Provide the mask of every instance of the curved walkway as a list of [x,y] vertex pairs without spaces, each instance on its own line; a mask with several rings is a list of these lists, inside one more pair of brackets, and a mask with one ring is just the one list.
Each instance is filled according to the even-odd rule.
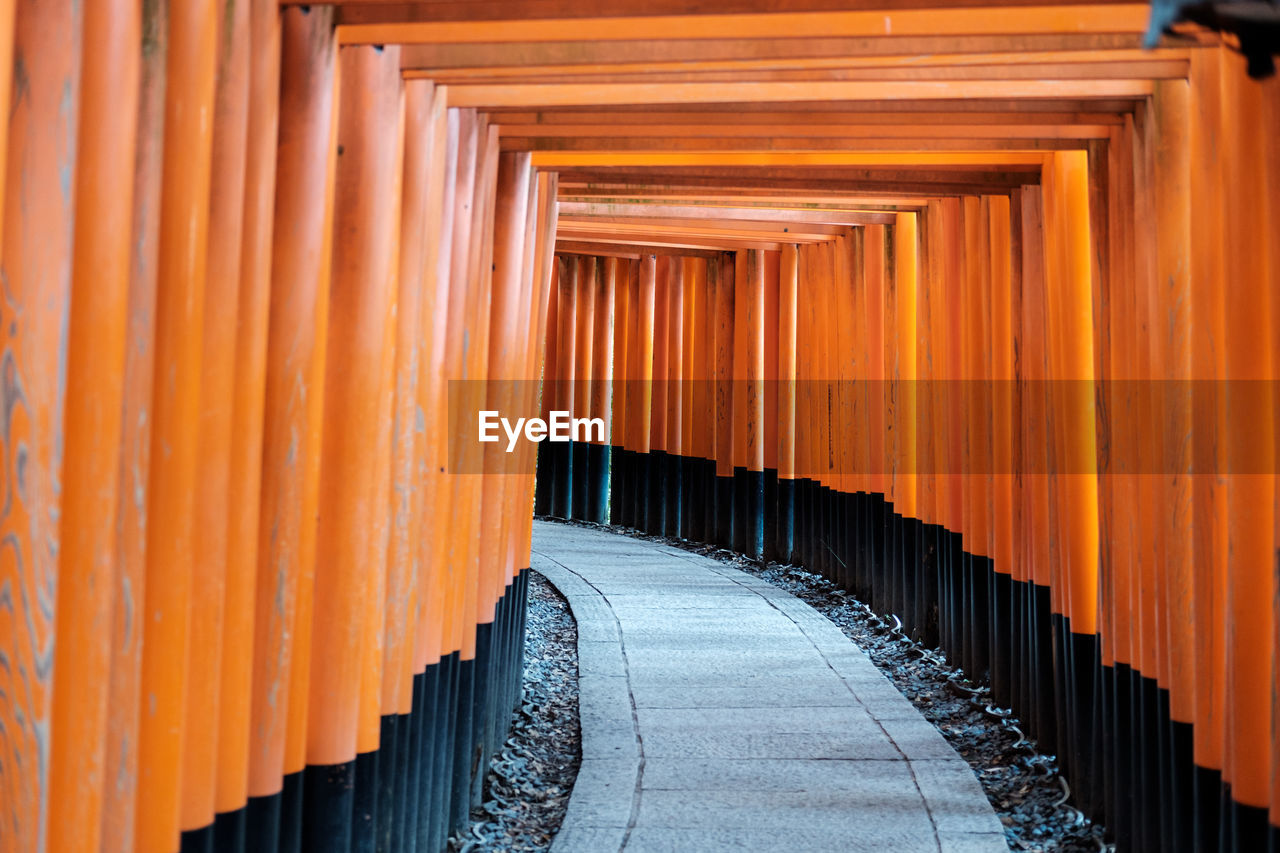
[[588,528],[535,522],[532,566],[566,595],[578,624],[583,763],[553,853],[749,850],[768,851],[934,851],[941,853],[997,853],[1008,850],[998,821],[968,765],[836,626],[793,596],[719,562],[664,545]]

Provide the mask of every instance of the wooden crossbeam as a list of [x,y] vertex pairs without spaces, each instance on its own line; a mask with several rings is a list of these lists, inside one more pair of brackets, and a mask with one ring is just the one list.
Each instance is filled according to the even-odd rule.
[[687,103],[708,104],[855,101],[962,101],[976,99],[1062,99],[1145,98],[1153,92],[1153,83],[1148,80],[977,80],[969,81],[852,81],[704,83],[556,84],[464,85],[447,87],[449,106],[488,109],[498,107],[555,107],[575,105],[657,105]]
[[552,137],[527,138],[506,136],[499,141],[503,151],[576,152],[603,155],[612,152],[640,152],[649,151],[748,154],[756,152],[802,153],[830,151],[835,141],[844,152],[953,152],[1042,151],[1084,149],[1088,146],[1088,139],[1037,137],[1006,138],[927,136],[859,139],[805,138],[755,136],[751,137],[672,138],[645,135],[632,137],[574,138],[565,139]]
[[724,221],[759,221],[805,223],[848,226],[872,224],[891,224],[894,220],[894,213],[883,212],[794,209],[755,207],[734,207],[702,205],[635,204],[560,202],[559,209],[561,219],[596,218],[633,218],[650,217],[659,219],[701,221],[711,220]]
[[453,75],[446,71],[412,69],[404,71],[408,78],[429,78],[446,85],[491,86],[515,83],[527,85],[554,85],[575,83],[601,85],[681,83],[795,82],[950,80],[1088,80],[1185,79],[1190,71],[1187,59],[1161,59],[1148,57],[1142,60],[1122,61],[932,65],[895,64],[882,67],[803,69],[748,69],[716,71],[676,71],[630,72],[602,71],[549,74],[531,73],[524,69],[512,69],[505,73],[486,75]]
[[823,242],[847,230],[843,227],[817,224],[758,221],[754,222],[735,221],[721,222],[714,220],[680,220],[669,218],[636,218],[604,217],[597,218],[563,217],[559,225],[560,233],[630,235],[694,236],[711,238],[726,237],[749,239],[791,240],[797,242]]
[[358,17],[347,15],[340,21],[339,38],[343,44],[439,44],[524,43],[557,40],[590,41],[772,39],[784,32],[789,38],[810,38],[904,36],[954,37],[1040,34],[1045,33],[1144,33],[1148,25],[1148,7],[1140,2],[1070,6],[1011,6],[995,12],[990,8],[912,9],[877,9],[727,14],[657,15],[546,19],[516,18],[468,21],[384,19],[380,22],[358,22]]
[[723,250],[648,244],[650,245],[632,244],[622,245],[613,243],[597,242],[586,240],[558,240],[555,245],[555,252],[563,254],[576,254],[637,259],[645,255],[678,255],[710,258],[719,255]]
[[863,69],[917,69],[947,67],[981,67],[1034,65],[1044,68],[1060,65],[1137,64],[1183,60],[1189,60],[1191,51],[1186,48],[1130,48],[1030,51],[968,52],[930,52],[891,54],[869,53],[851,53],[834,56],[752,56],[720,60],[693,59],[641,62],[576,62],[557,64],[514,63],[509,55],[499,56],[494,64],[454,66],[430,63],[434,46],[410,46],[402,52],[402,69],[447,83],[512,77],[537,78],[559,75],[643,74],[747,72],[756,75],[785,71],[792,72]]

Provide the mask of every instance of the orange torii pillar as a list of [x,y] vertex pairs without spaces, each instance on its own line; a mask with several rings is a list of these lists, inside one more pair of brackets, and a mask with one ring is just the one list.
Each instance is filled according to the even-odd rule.
[[1098,522],[1095,425],[1091,245],[1088,199],[1087,155],[1083,152],[1057,152],[1045,169],[1047,335],[1049,363],[1054,381],[1050,394],[1053,461],[1057,467],[1051,486],[1057,499],[1050,517],[1060,546],[1059,575],[1055,584],[1059,609],[1055,623],[1059,653],[1055,665],[1059,695],[1064,699],[1065,749],[1061,750],[1071,771],[1087,779],[1092,735],[1093,665],[1096,652],[1097,608]]
[[1275,512],[1276,464],[1276,401],[1274,356],[1279,318],[1272,316],[1272,300],[1260,295],[1274,289],[1280,258],[1264,213],[1276,206],[1263,192],[1270,187],[1258,178],[1280,167],[1280,158],[1253,120],[1260,115],[1275,116],[1276,81],[1257,82],[1245,78],[1239,57],[1228,54],[1224,59],[1220,139],[1225,177],[1223,202],[1225,273],[1224,286],[1227,544],[1226,622],[1228,629],[1225,648],[1226,748],[1223,778],[1231,794],[1230,811],[1222,816],[1228,850],[1237,851],[1260,849],[1267,843],[1269,816],[1280,778],[1272,778],[1275,729],[1268,722],[1278,715],[1272,690],[1272,659],[1280,654],[1275,650],[1277,533]]
[[684,284],[682,298],[682,352],[680,392],[682,410],[681,427],[681,449],[679,485],[681,507],[679,528],[681,537],[692,539],[693,518],[702,509],[693,502],[693,486],[699,472],[697,455],[694,445],[698,412],[694,409],[694,378],[700,353],[694,348],[701,335],[702,316],[698,311],[698,293],[704,289],[705,265],[698,258],[686,257],[682,259]]
[[986,397],[991,415],[991,435],[988,471],[990,490],[992,571],[988,578],[988,613],[991,641],[991,675],[993,694],[1003,707],[1010,705],[1012,672],[1012,648],[1016,640],[1011,630],[1013,603],[1013,478],[1012,474],[1014,358],[1016,347],[1012,310],[1012,228],[1010,199],[1006,196],[992,196],[985,199],[988,216],[988,264],[990,361]]
[[[39,517],[27,531],[38,532],[44,519],[61,516],[61,532],[28,551],[24,536],[7,540],[19,555],[39,555],[53,543],[57,560],[56,640],[50,636],[57,690],[53,692],[46,790],[19,792],[45,764],[37,755],[4,755],[9,807],[18,806],[6,822],[6,843],[35,848],[42,833],[48,850],[100,849],[105,809],[109,742],[129,734],[112,730],[110,712],[114,597],[123,593],[126,607],[132,607],[127,586],[116,592],[122,565],[117,544],[117,491],[129,475],[120,465],[126,449],[120,399],[126,392],[126,335],[130,325],[130,261],[134,150],[138,105],[140,8],[122,1],[86,8],[74,223],[64,208],[49,247],[67,254],[31,258],[30,272],[71,259],[70,300],[61,286],[51,315],[38,308],[47,293],[25,277],[18,283],[15,315],[1,317],[14,333],[21,323],[23,360],[6,380],[24,392],[27,380],[34,380],[43,405],[49,362],[29,361],[33,331],[38,341],[41,325],[61,308],[68,319],[61,511],[35,507]],[[8,675],[41,679],[16,644],[6,643]],[[20,713],[35,694],[8,682],[4,687],[8,710]],[[49,822],[42,831],[27,811],[32,793],[45,801]],[[9,611],[30,592],[17,588],[6,564],[0,571],[10,595]],[[8,742],[19,743],[33,719],[18,728],[5,724]],[[8,481],[5,493],[25,505],[24,490]],[[43,469],[36,496],[47,501],[57,494],[46,494]],[[114,100],[115,74],[123,75],[122,98]],[[46,559],[36,556],[35,566],[47,567]],[[29,327],[24,319],[28,312],[37,320]]]
[[197,3],[170,10],[164,145],[156,330],[156,380],[153,386],[152,458],[158,462],[150,471],[145,606],[148,629],[142,655],[142,695],[153,699],[141,705],[136,842],[137,850],[167,852],[177,847],[183,815],[182,758],[190,661],[196,496],[201,448],[199,442],[201,363],[213,127],[202,118],[212,112],[215,92],[217,9],[214,3]]
[[763,400],[762,424],[760,430],[764,445],[762,460],[763,482],[762,530],[762,555],[771,560],[776,553],[779,464],[779,390],[778,383],[780,355],[779,350],[779,300],[781,251],[765,251],[763,255],[764,294],[761,321],[763,328],[763,368],[760,382],[762,386]]
[[617,284],[615,330],[614,410],[613,417],[616,435],[611,461],[611,523],[629,527],[636,527],[638,462],[637,447],[641,431],[639,424],[641,404],[637,379],[639,360],[638,316],[641,310],[639,288],[639,259],[623,264]]
[[796,454],[797,347],[798,247],[794,243],[783,246],[780,257],[778,292],[778,368],[777,377],[778,456],[777,517],[772,559],[789,564],[793,558],[795,538]]
[[868,498],[870,464],[868,436],[870,383],[866,381],[870,338],[867,321],[869,316],[864,262],[866,229],[855,229],[817,248],[820,259],[818,284],[819,300],[815,312],[816,336],[814,340],[819,379],[816,424],[818,459],[818,561],[836,582],[846,588],[861,589],[867,601],[873,601],[873,560]]
[[607,260],[606,276],[611,279],[614,294],[611,384],[609,406],[610,413],[609,484],[608,521],[613,524],[625,524],[629,487],[630,461],[628,452],[629,438],[628,390],[627,375],[630,368],[633,306],[631,286],[634,264],[622,259],[612,258]]
[[[589,419],[595,416],[593,389],[594,384],[593,357],[595,342],[595,320],[601,261],[595,256],[578,256],[569,262],[573,265],[572,279],[575,301],[575,339],[574,365],[575,376],[572,413],[575,419]],[[572,449],[572,497],[571,518],[589,520],[589,496],[592,491],[591,478],[589,429],[582,434],[575,430],[570,445]]]
[[[252,654],[252,607],[256,562],[242,553],[246,544],[251,556],[257,517],[240,518],[242,558],[230,566],[230,513],[244,508],[229,502],[233,483],[230,474],[233,450],[241,457],[260,454],[260,445],[243,447],[254,431],[237,432],[233,420],[235,407],[243,405],[237,381],[241,234],[243,220],[248,95],[248,6],[221,7],[220,30],[234,49],[219,51],[211,167],[218,180],[211,185],[201,381],[200,455],[197,479],[195,545],[188,666],[191,673],[207,673],[204,677],[189,678],[185,714],[182,818],[184,845],[198,850],[213,845],[220,788],[230,788],[233,797],[242,798],[244,780],[233,779],[242,769],[248,735],[248,707]],[[236,839],[235,820],[222,819],[222,833]]]
[[883,386],[884,381],[886,298],[891,271],[887,256],[887,228],[883,225],[868,225],[863,228],[863,309],[860,313],[863,323],[865,358],[858,396],[865,404],[864,412],[856,421],[864,435],[858,446],[857,470],[863,475],[863,488],[866,493],[864,543],[868,556],[865,566],[870,570],[873,586],[872,599],[883,613],[892,609],[891,590],[884,557],[889,511],[884,495],[885,421]]
[[764,437],[765,264],[763,250],[748,250],[738,253],[735,266],[735,300],[734,473],[734,549],[757,558],[762,557],[764,542]]
[[[472,781],[472,796],[476,799],[491,755],[505,737],[512,661],[508,617],[513,550],[507,546],[514,506],[507,498],[507,491],[525,487],[513,466],[518,457],[506,451],[501,438],[484,448],[482,494],[486,534],[480,538],[480,586],[473,618],[476,622],[476,739],[479,767]],[[531,252],[526,262],[532,183],[531,157],[526,153],[508,152],[500,155],[493,226],[493,277],[487,377],[483,385],[484,407],[508,417],[522,416],[517,393],[526,349],[525,336],[529,333],[528,310],[532,299]]]
[[669,312],[668,297],[670,256],[658,256],[654,266],[654,317],[652,339],[652,374],[651,389],[650,448],[645,460],[647,488],[647,501],[644,530],[655,535],[662,535],[666,519],[665,490],[667,431],[667,384],[669,349],[668,340]]
[[715,505],[713,542],[727,546],[732,544],[733,494],[733,393],[735,302],[735,271],[734,254],[721,252],[715,259],[715,289],[714,390],[715,468],[714,495]]
[[918,543],[918,562],[917,611],[920,615],[919,640],[931,648],[939,644],[938,619],[938,581],[942,542],[945,534],[939,522],[938,503],[938,452],[934,436],[937,428],[936,358],[937,290],[935,282],[939,274],[940,264],[935,230],[938,226],[936,201],[916,215],[916,271],[914,380],[907,380],[913,388],[916,415],[914,453],[916,516],[921,524]]
[[[539,417],[547,423],[558,396],[559,344],[558,311],[559,272],[562,266],[559,256],[552,256],[549,261],[550,278],[543,332],[542,358],[540,368]],[[536,482],[534,512],[540,516],[552,516],[552,499],[555,477],[555,463],[552,443],[547,441],[538,442],[536,457]]]
[[628,510],[630,526],[647,530],[650,499],[649,459],[651,447],[656,273],[656,256],[643,255],[636,265],[635,278],[630,288],[634,319],[628,361],[627,437],[630,443],[629,496]]
[[[1139,742],[1131,696],[1139,675],[1141,646],[1137,603],[1132,599],[1138,574],[1137,485],[1136,447],[1142,442],[1143,421],[1136,413],[1135,389],[1142,387],[1134,379],[1136,349],[1146,341],[1137,331],[1137,296],[1134,243],[1136,223],[1150,216],[1133,209],[1134,177],[1133,123],[1114,127],[1108,146],[1108,258],[1105,300],[1100,304],[1099,323],[1104,345],[1100,362],[1106,402],[1103,451],[1099,458],[1100,574],[1100,594],[1108,604],[1101,623],[1101,662],[1111,673],[1102,683],[1102,740],[1111,746],[1106,762],[1106,814],[1119,846],[1131,847],[1140,810],[1136,806],[1138,794],[1132,775]],[[1024,348],[1031,353],[1037,341],[1024,336]],[[1029,458],[1033,447],[1023,449],[1023,458]],[[1026,300],[1036,296],[1027,289]],[[1024,523],[1022,535],[1031,534]],[[1030,478],[1024,478],[1023,495]],[[1023,408],[1031,402],[1024,395]]]
[[[425,842],[428,799],[421,782],[437,725],[434,706],[438,652],[428,649],[431,596],[427,566],[432,563],[424,546],[432,535],[424,508],[439,479],[427,461],[436,448],[441,418],[434,400],[439,392],[439,375],[431,367],[438,334],[439,277],[436,273],[437,259],[428,244],[438,236],[444,195],[445,115],[443,95],[427,81],[409,79],[405,84],[405,140],[400,231],[399,286],[397,301],[395,416],[390,494],[392,521],[387,592],[387,638],[384,651],[383,708],[397,715],[382,743],[395,743],[391,793],[393,809],[379,809],[379,841],[386,839],[390,822],[391,847]],[[379,789],[380,800],[389,795],[385,785]]]
[[488,365],[488,343],[492,277],[492,232],[487,228],[494,209],[498,151],[497,129],[471,110],[460,111],[459,178],[454,200],[449,315],[450,330],[445,359],[445,377],[454,382],[450,392],[460,404],[450,414],[457,417],[449,427],[449,499],[450,529],[446,564],[451,574],[446,602],[446,620],[451,622],[448,645],[459,654],[454,720],[450,728],[452,765],[447,826],[451,832],[466,826],[474,795],[473,782],[478,759],[480,718],[475,614],[480,590],[480,541],[486,530],[481,483],[483,456],[479,442],[474,440],[474,422],[468,414],[476,411]]
[[[555,337],[548,347],[547,369],[554,368],[548,411],[572,411],[574,407],[577,333],[575,293],[575,284],[578,279],[578,258],[571,255],[556,257],[557,274],[551,299],[557,304],[552,312],[555,332]],[[547,442],[551,477],[550,515],[560,518],[570,518],[573,510],[574,492],[574,463],[572,445],[567,442]]]
[[690,537],[707,543],[714,539],[715,517],[715,445],[716,433],[715,410],[715,343],[716,325],[715,298],[717,269],[714,259],[694,260],[693,314],[698,318],[694,335],[693,362],[690,373],[693,384],[691,397],[693,412],[692,430],[693,482],[690,493],[692,505]]
[[920,609],[919,549],[922,535],[915,497],[916,386],[917,234],[916,213],[904,212],[896,215],[890,235],[893,267],[886,304],[892,334],[886,338],[886,403],[889,407],[892,426],[890,456],[886,479],[892,491],[893,528],[895,587],[905,631],[911,636],[920,637],[926,612]]
[[[363,814],[375,806],[378,735],[376,704],[381,688],[379,652],[376,684],[371,681],[365,647],[380,630],[382,603],[385,562],[377,560],[374,544],[384,543],[388,505],[382,481],[389,472],[390,436],[385,412],[394,356],[395,242],[397,234],[401,101],[397,50],[359,46],[340,50],[341,77],[334,211],[333,269],[324,396],[324,421],[317,528],[303,825],[303,844],[306,850],[349,851],[354,839],[373,832]],[[375,704],[371,719],[365,710],[366,696]]]
[[1025,650],[1028,705],[1035,712],[1028,723],[1036,738],[1048,743],[1057,742],[1058,718],[1053,711],[1053,632],[1051,613],[1050,556],[1050,489],[1049,394],[1051,388],[1047,333],[1046,259],[1044,247],[1043,190],[1039,185],[1027,185],[1020,192],[1022,257],[1021,368],[1024,390],[1020,428],[1024,471],[1022,492],[1024,551],[1030,582],[1025,585],[1024,618],[1027,643]]
[[[134,847],[137,786],[137,745],[142,647],[137,641],[135,614],[145,588],[145,553],[147,509],[146,487],[149,477],[151,420],[143,414],[149,411],[154,375],[154,329],[162,158],[163,99],[167,34],[162,11],[154,7],[144,10],[143,27],[153,27],[159,48],[142,56],[136,117],[136,147],[131,149],[132,191],[127,341],[122,372],[120,480],[114,507],[116,576],[113,582],[107,733],[103,778],[120,781],[103,789],[101,850],[122,850]],[[266,146],[274,175],[276,141],[273,123],[270,142]],[[108,288],[109,267],[105,265],[96,274],[98,288]],[[127,81],[132,72],[125,65],[112,65],[119,80]],[[116,100],[113,110],[129,112],[127,101]],[[274,180],[265,181],[265,195],[270,199],[274,192]],[[272,4],[273,19],[278,20],[278,7]],[[256,555],[256,539],[250,546]],[[278,52],[279,31],[274,41]]]
[[302,793],[310,668],[311,600],[324,391],[325,333],[328,319],[334,142],[334,77],[337,59],[330,10],[283,10],[279,90],[279,133],[271,267],[271,302],[268,325],[258,565],[273,569],[259,571],[255,600],[255,651],[251,708],[248,821],[245,849],[300,850]]
[[614,342],[615,304],[619,261],[615,258],[595,259],[593,328],[587,331],[593,338],[590,369],[591,383],[589,394],[590,404],[590,416],[603,424],[600,428],[587,427],[587,466],[585,480],[588,491],[583,519],[602,524],[608,520],[608,505],[610,490],[610,459],[612,371],[615,354]]
[[681,483],[683,470],[683,418],[685,414],[683,402],[684,320],[684,266],[682,257],[674,256],[668,258],[666,284],[666,366],[665,381],[661,386],[665,401],[666,426],[662,460],[662,533],[669,537],[681,537],[682,501]]
[[[1227,544],[1226,527],[1225,447],[1226,411],[1222,396],[1226,377],[1225,354],[1217,343],[1225,338],[1225,302],[1219,282],[1225,281],[1223,215],[1199,216],[1200,211],[1219,211],[1222,203],[1224,158],[1219,141],[1221,118],[1220,50],[1193,52],[1190,77],[1189,135],[1190,161],[1189,207],[1197,213],[1191,233],[1191,370],[1195,389],[1192,419],[1192,532],[1196,671],[1192,755],[1193,790],[1192,841],[1195,849],[1212,849],[1218,844],[1225,740],[1225,672]],[[1116,682],[1122,668],[1117,663]]]

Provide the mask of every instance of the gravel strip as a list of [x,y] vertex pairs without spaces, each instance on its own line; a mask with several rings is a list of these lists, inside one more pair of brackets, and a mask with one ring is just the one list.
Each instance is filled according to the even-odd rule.
[[472,811],[472,824],[464,835],[450,839],[450,851],[548,851],[564,817],[582,757],[578,700],[577,627],[564,598],[538,573],[530,572],[530,580],[523,680],[523,698],[504,749],[491,761],[484,785],[483,806]]
[[1062,853],[1094,853],[1112,848],[1103,842],[1105,827],[1094,823],[1069,804],[1069,789],[1053,756],[1038,752],[1036,742],[1023,736],[1020,721],[1007,709],[994,708],[988,684],[971,682],[959,669],[950,666],[939,649],[927,649],[903,635],[892,618],[883,621],[861,602],[820,575],[795,566],[759,562],[716,546],[650,535],[635,529],[576,522],[560,522],[607,530],[650,541],[660,542],[721,561],[795,595],[832,621],[851,639],[939,731],[974,771],[1004,827],[1010,850]]

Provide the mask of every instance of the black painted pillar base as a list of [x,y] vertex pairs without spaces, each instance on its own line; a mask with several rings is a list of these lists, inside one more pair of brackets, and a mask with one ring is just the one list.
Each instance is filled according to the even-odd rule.
[[732,485],[731,541],[730,548],[739,553],[745,553],[747,548],[747,495],[748,491],[747,478],[747,470],[742,467],[734,466]]
[[550,498],[550,515],[558,518],[567,519],[572,517],[574,490],[574,460],[571,442],[543,442],[548,449],[552,482]]
[[683,532],[681,528],[682,514],[682,502],[683,458],[677,453],[666,453],[665,457],[664,495],[665,507],[661,534],[670,538],[680,538]]
[[245,853],[246,849],[248,818],[248,810],[246,806],[233,811],[216,814],[213,829],[213,841],[214,849],[220,853]]
[[303,826],[304,820],[304,806],[306,782],[306,770],[286,775],[283,780],[279,847],[280,853],[301,853],[304,848]]
[[551,445],[544,441],[537,445],[535,485],[534,514],[540,516],[547,516],[551,514],[552,501],[551,497],[554,486],[554,478]]
[[762,546],[762,555],[764,559],[777,561],[779,552],[777,544],[778,538],[778,473],[776,469],[766,469],[763,473]]
[[[376,830],[379,810],[380,776],[380,751],[372,751],[358,754],[356,759],[355,782],[353,797],[352,830],[352,853],[373,853],[376,849]],[[385,724],[386,718],[381,721]]]
[[745,526],[746,540],[746,555],[758,559],[763,558],[765,535],[765,475],[763,471],[747,470],[745,474],[746,496],[746,522]]
[[777,501],[776,508],[776,531],[774,541],[775,552],[773,559],[786,565],[794,562],[795,536],[795,521],[797,481],[789,478],[778,478],[776,482]]
[[725,547],[732,547],[732,521],[734,482],[732,476],[722,476],[716,475],[715,480],[715,544]]
[[609,498],[606,522],[615,525],[625,524],[624,520],[629,471],[628,467],[627,452],[623,446],[614,445],[609,448],[608,471],[609,483],[608,492]]
[[605,523],[608,519],[608,511],[610,480],[610,472],[609,468],[611,449],[610,445],[592,443],[583,445],[588,462],[587,491],[584,519],[596,523]]
[[471,802],[471,766],[473,745],[472,741],[473,725],[472,714],[475,691],[475,661],[471,659],[459,660],[458,671],[455,724],[453,728],[453,746],[452,783],[449,796],[448,819],[448,828],[450,835],[468,827]]
[[572,470],[571,491],[572,495],[571,518],[578,520],[587,520],[589,515],[589,496],[592,490],[591,485],[591,472],[590,449],[593,445],[583,442],[574,441],[570,442],[572,461]]
[[180,838],[180,853],[214,853],[214,824],[194,830],[182,831]]
[[310,853],[350,853],[351,849],[356,777],[356,760],[331,765],[310,765],[303,771],[301,837],[302,849]]

